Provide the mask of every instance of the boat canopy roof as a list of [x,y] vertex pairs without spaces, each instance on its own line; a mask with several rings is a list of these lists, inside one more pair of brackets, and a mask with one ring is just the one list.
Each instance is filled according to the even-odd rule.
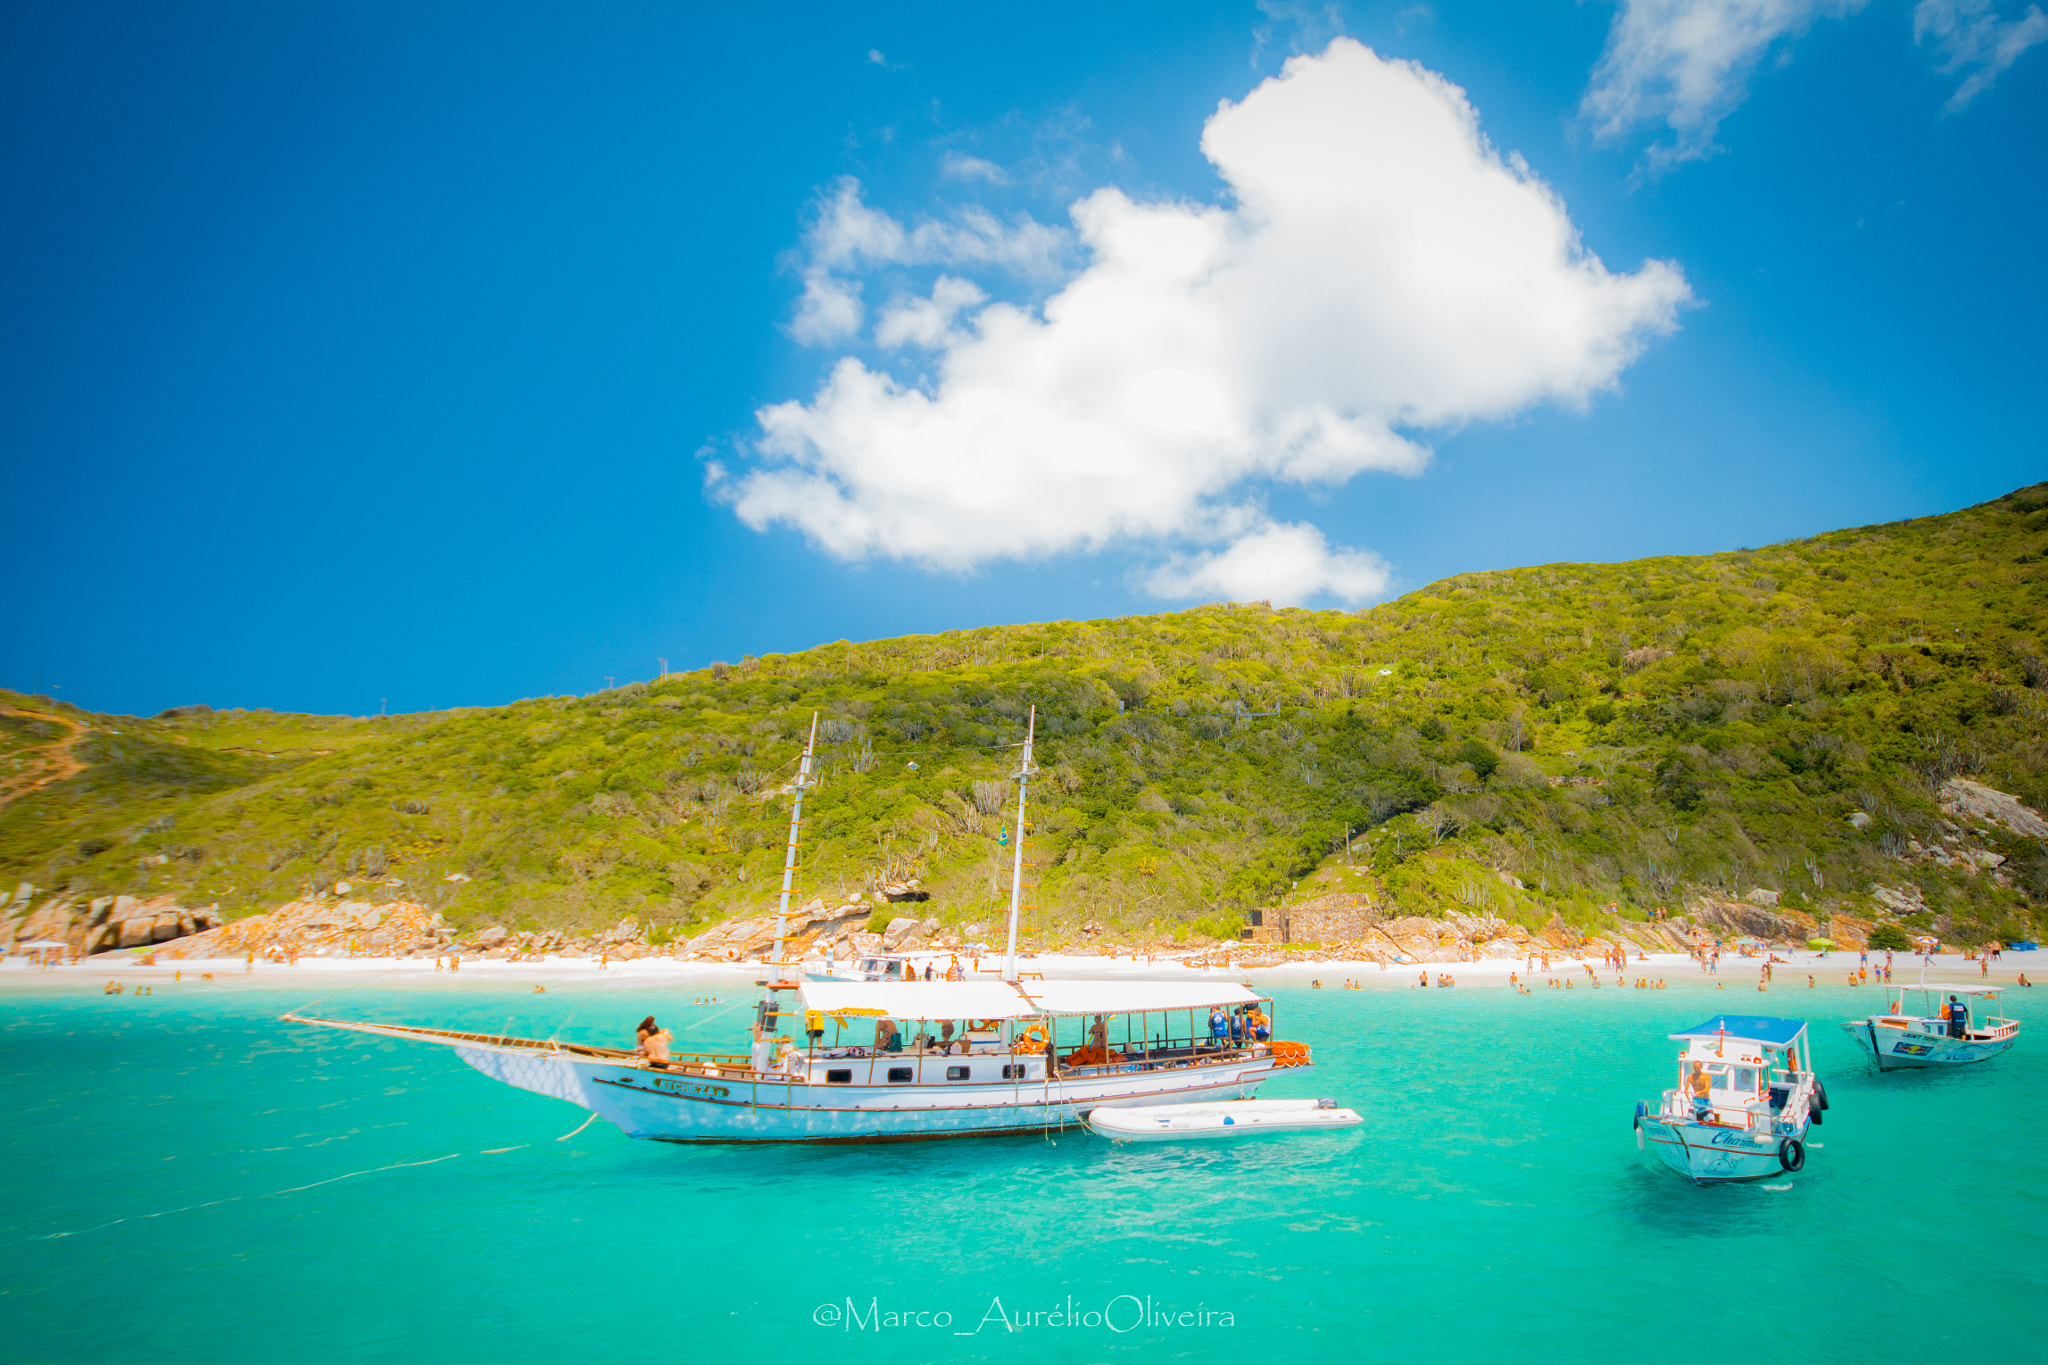
[[806,981],[799,988],[804,1007],[837,1016],[862,1016],[920,1020],[1007,1019],[1036,1016],[1042,1011],[1010,983],[982,979],[965,981],[882,981],[878,982]]
[[978,978],[970,981],[806,981],[798,988],[805,1008],[840,1017],[858,1016],[932,1020],[1029,1018],[1047,1014],[1126,1014],[1206,1009],[1250,1004],[1263,998],[1244,986],[1224,981],[1167,982],[1100,980],[1033,981],[1016,984]]
[[1225,981],[1176,982],[1102,980],[1025,981],[1021,986],[1047,1014],[1124,1014],[1209,1009],[1216,1006],[1233,1006],[1251,1003],[1263,998],[1243,985]]
[[1793,1043],[1807,1027],[1805,1021],[1763,1016],[1740,1016],[1718,1015],[1691,1029],[1668,1035],[1677,1040],[1709,1039],[1724,1036],[1732,1039],[1757,1042],[1782,1047]]

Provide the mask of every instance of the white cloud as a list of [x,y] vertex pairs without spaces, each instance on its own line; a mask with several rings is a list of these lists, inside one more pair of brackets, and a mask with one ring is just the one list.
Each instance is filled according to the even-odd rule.
[[860,281],[847,277],[854,271],[881,265],[976,264],[997,266],[1028,278],[1053,278],[1071,243],[1069,234],[1020,214],[1007,225],[977,206],[960,210],[951,222],[926,221],[912,229],[861,202],[859,182],[845,177],[817,202],[815,219],[806,234],[807,257],[800,271],[805,285],[789,329],[795,340],[808,345],[829,345],[847,341],[860,331],[864,320]]
[[1865,0],[1623,0],[1580,110],[1601,140],[1616,140],[1640,124],[1664,122],[1673,138],[1648,150],[1651,164],[1665,164],[1711,156],[1718,124],[1746,99],[1750,79],[1761,61],[1781,40],[1801,34],[1816,17],[1839,17],[1859,9]]
[[860,298],[860,282],[841,279],[814,267],[804,272],[804,289],[790,327],[791,336],[804,344],[821,345],[843,341],[857,334],[862,326],[864,310]]
[[906,297],[892,302],[877,324],[874,335],[877,345],[892,350],[911,343],[927,349],[935,349],[964,340],[954,329],[954,320],[961,311],[987,301],[987,295],[971,282],[942,275],[935,282],[930,298]]
[[979,179],[998,186],[1009,185],[1010,177],[1003,168],[988,160],[950,151],[943,158],[941,172],[948,177],[958,179]]
[[1279,605],[1297,605],[1313,598],[1326,596],[1350,604],[1384,597],[1392,581],[1390,568],[1377,556],[1365,551],[1331,551],[1323,532],[1310,524],[1266,524],[1240,536],[1222,552],[1175,556],[1149,576],[1144,586],[1151,595],[1165,599],[1268,600]]
[[882,264],[989,264],[1037,278],[1055,274],[1071,241],[1066,231],[1038,223],[1027,214],[1019,214],[1006,224],[978,205],[957,210],[952,222],[926,221],[909,230],[892,217],[863,204],[858,181],[848,176],[837,183],[831,196],[821,202],[819,217],[808,234],[812,265],[828,270],[844,270]]
[[[1084,262],[1036,312],[1006,301],[958,304],[932,329],[921,311],[886,313],[890,343],[936,337],[929,382],[910,383],[844,355],[813,397],[760,409],[754,467],[718,486],[750,526],[793,525],[837,558],[891,558],[947,570],[1135,542],[1212,544],[1235,535],[1242,546],[1163,570],[1159,586],[1227,583],[1246,592],[1258,566],[1275,566],[1281,597],[1321,575],[1321,591],[1344,597],[1371,588],[1370,562],[1353,552],[1309,552],[1308,527],[1278,527],[1238,511],[1261,481],[1338,484],[1365,470],[1417,473],[1429,458],[1419,432],[1510,415],[1546,401],[1578,406],[1612,384],[1651,336],[1671,330],[1690,293],[1677,267],[1657,260],[1617,275],[1583,248],[1560,199],[1516,157],[1503,158],[1484,138],[1464,93],[1429,71],[1339,38],[1320,56],[1295,58],[1238,104],[1223,102],[1204,128],[1202,148],[1232,192],[1228,205],[1138,201],[1105,187],[1070,210]],[[811,237],[812,267],[830,278],[868,262],[1001,263],[1054,260],[1050,228],[965,215],[909,229],[864,205],[849,181],[829,198]]]
[[1959,111],[1985,90],[2029,48],[2048,39],[2048,18],[2037,5],[2029,4],[2023,17],[2005,20],[1991,9],[1990,0],[1920,0],[1914,12],[1914,40],[1924,44],[1931,36],[1945,60],[1939,70],[1945,74],[1968,70],[1968,74],[1945,106],[1949,113]]

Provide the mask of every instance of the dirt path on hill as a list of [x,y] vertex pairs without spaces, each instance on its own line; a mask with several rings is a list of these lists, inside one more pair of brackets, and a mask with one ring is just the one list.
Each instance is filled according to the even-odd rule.
[[25,751],[24,756],[29,765],[17,773],[0,777],[0,806],[83,771],[86,766],[71,753],[72,748],[83,736],[84,726],[79,722],[57,714],[27,711],[0,703],[0,713],[59,725],[67,731],[64,737]]

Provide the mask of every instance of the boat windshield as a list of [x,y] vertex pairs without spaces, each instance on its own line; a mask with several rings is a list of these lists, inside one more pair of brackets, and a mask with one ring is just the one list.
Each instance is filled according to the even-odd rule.
[[[1758,1067],[1715,1061],[1705,1063],[1704,1069],[1709,1078],[1712,1091],[1741,1093],[1753,1095],[1759,1093],[1759,1071]],[[1689,1076],[1691,1061],[1681,1063],[1681,1082]]]

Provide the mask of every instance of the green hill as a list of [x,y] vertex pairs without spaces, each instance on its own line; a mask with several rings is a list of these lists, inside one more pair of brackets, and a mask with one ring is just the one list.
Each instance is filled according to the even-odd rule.
[[1042,779],[1034,788],[1035,933],[1047,944],[1074,940],[1088,923],[1120,938],[1222,935],[1345,852],[1402,914],[1480,906],[1525,923],[1640,917],[1700,890],[1775,889],[1808,912],[1873,914],[1872,886],[1918,890],[1904,915],[1960,939],[2025,936],[2048,889],[2048,850],[2010,830],[1972,838],[2006,861],[1943,865],[1941,783],[1968,775],[2037,807],[2047,803],[2048,484],[1963,511],[1726,554],[1459,575],[1360,613],[1220,605],[1145,617],[982,628],[770,655],[598,693],[460,711],[361,719],[183,708],[151,720],[90,714],[40,698],[0,692],[0,771],[16,792],[0,810],[0,877],[80,894],[171,894],[242,916],[338,880],[394,881],[461,924],[591,927],[634,915],[665,938],[771,902],[779,881],[789,779],[812,712],[820,714],[823,785],[810,802],[803,887],[828,896],[915,875],[934,896],[923,912],[991,932],[1007,896],[1006,783],[1029,706],[1038,707]]

